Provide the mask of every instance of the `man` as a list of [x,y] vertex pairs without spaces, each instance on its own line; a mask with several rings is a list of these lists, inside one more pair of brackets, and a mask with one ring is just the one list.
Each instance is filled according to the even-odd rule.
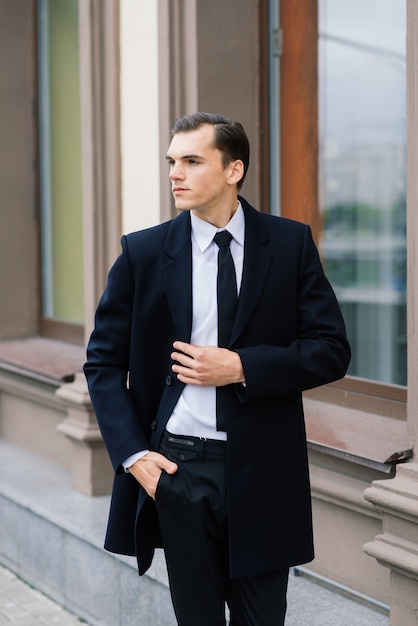
[[[174,609],[180,626],[219,626],[225,624],[225,602],[229,605],[231,625],[274,626],[284,623],[289,567],[313,559],[311,511],[306,444],[301,391],[343,377],[351,357],[342,317],[333,292],[324,274],[308,225],[259,213],[237,194],[245,178],[249,160],[248,140],[241,125],[218,115],[199,113],[176,120],[167,156],[173,196],[180,215],[167,223],[122,237],[122,252],[109,273],[108,285],[99,304],[85,368],[93,405],[116,473],[105,546],[108,550],[137,556],[140,575],[150,566],[156,545],[164,547]],[[233,310],[225,315],[233,318],[225,340],[217,337],[225,325],[224,304],[230,300]],[[234,276],[224,294],[216,278],[232,269]],[[215,233],[226,230],[232,235],[229,247],[214,242]]]

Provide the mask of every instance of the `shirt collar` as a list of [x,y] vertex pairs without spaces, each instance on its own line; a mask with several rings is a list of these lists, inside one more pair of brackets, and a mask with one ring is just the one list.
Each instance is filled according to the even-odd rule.
[[238,200],[238,208],[228,223],[224,228],[220,229],[216,227],[195,215],[195,213],[191,212],[191,222],[192,234],[201,252],[205,251],[211,243],[215,234],[220,230],[228,230],[239,245],[244,246],[245,226],[245,219],[241,203]]

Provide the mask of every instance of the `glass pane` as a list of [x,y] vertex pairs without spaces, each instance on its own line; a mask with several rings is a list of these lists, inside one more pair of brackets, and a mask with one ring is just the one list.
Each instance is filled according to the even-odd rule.
[[389,383],[406,385],[406,11],[405,0],[319,0],[320,139],[320,205],[323,212],[323,233],[321,249],[327,274],[333,285],[344,314],[353,351],[349,375]]
[[83,292],[81,153],[80,93],[78,22],[78,0],[40,0],[39,5],[39,73],[41,168],[42,275],[43,303],[43,316],[51,319],[82,324],[84,315]]

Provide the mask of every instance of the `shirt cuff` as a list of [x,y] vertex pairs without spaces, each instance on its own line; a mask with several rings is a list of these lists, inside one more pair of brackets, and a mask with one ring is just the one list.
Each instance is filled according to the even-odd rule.
[[129,468],[130,467],[137,461],[141,459],[144,456],[149,453],[149,450],[144,450],[142,451],[134,454],[129,457],[123,462],[122,463],[123,469],[124,467],[125,472],[128,472]]

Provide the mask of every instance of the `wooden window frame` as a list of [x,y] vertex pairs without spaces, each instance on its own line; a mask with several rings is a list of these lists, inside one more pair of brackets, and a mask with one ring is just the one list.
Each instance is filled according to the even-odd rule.
[[318,115],[318,64],[317,59],[318,21],[317,0],[301,0],[297,2],[280,2],[280,22],[283,33],[283,51],[281,59],[280,119],[281,123],[281,214],[310,224],[316,241],[320,232],[319,190],[318,168],[319,162],[318,154],[319,146]]
[[[321,232],[321,218],[319,206],[319,115],[318,98],[319,94],[318,63],[318,0],[300,0],[296,2],[280,1],[280,23],[283,34],[283,51],[281,57],[280,76],[281,80],[280,105],[281,143],[280,147],[281,207],[281,215],[310,224],[315,239],[317,243]],[[376,412],[376,405],[382,412],[385,399],[396,402],[398,419],[406,419],[407,388],[399,386],[371,381],[348,376],[330,389],[326,387],[317,392],[326,401],[337,401],[340,407],[352,405]],[[265,181],[260,181],[262,189],[266,190]],[[261,157],[266,158],[266,150]],[[341,393],[336,393],[337,385]]]

